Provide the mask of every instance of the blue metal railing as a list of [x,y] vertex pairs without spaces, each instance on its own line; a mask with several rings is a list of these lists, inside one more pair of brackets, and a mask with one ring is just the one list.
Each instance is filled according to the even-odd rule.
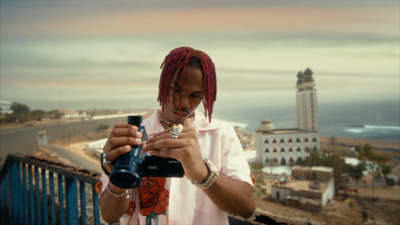
[[[84,224],[101,224],[100,217],[98,199],[98,195],[95,190],[95,187],[100,178],[100,173],[30,156],[18,154],[10,154],[7,158],[0,172],[0,225],[45,224],[43,225],[54,224],[67,225]],[[242,218],[229,215],[229,225],[235,225],[274,224],[286,224],[280,223],[260,212],[254,212],[252,218],[246,220]]]
[[59,224],[63,225],[68,224],[100,224],[98,196],[95,190],[95,186],[100,177],[100,173],[69,166],[63,164],[28,156],[16,154],[8,155],[0,174],[0,224]]

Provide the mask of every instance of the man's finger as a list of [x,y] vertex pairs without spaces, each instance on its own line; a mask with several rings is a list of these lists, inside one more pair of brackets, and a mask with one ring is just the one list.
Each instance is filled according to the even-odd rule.
[[161,149],[167,149],[181,147],[185,144],[178,138],[179,139],[172,139],[172,134],[167,134],[168,136],[168,138],[161,138],[157,140],[155,139],[149,140],[151,141],[144,142],[142,146],[144,151],[156,150]]
[[153,150],[149,152],[150,155],[155,156],[166,158],[173,158],[178,159],[180,155],[180,151],[182,151],[182,148],[175,148],[173,149],[169,149]]
[[120,156],[127,153],[131,150],[131,147],[128,145],[124,145],[126,146],[122,146],[107,153],[106,154],[106,160],[109,161],[113,161],[115,160]]
[[151,135],[153,136],[149,139],[152,139],[157,138],[161,136],[166,136],[164,135],[168,133],[173,129],[170,128],[168,129],[167,129],[158,133]]
[[126,128],[121,128],[113,129],[113,130],[110,136],[115,137],[130,137],[141,138],[142,136],[142,134],[138,131],[137,127],[133,126],[132,127]]
[[187,118],[184,122],[184,127],[187,127],[192,128],[192,118]]
[[108,140],[106,144],[103,148],[103,151],[112,150],[110,149],[115,149],[121,146],[130,145],[136,146],[142,144],[142,140],[140,138],[126,137],[115,137],[108,139]]
[[118,124],[114,125],[114,128],[123,128],[134,129],[138,130],[138,127],[135,126],[130,124],[124,123],[126,124]]

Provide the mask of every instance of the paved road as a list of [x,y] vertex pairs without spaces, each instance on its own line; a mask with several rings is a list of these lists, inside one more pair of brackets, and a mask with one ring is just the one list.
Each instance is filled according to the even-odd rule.
[[88,161],[73,153],[59,146],[53,145],[46,145],[45,148],[49,149],[54,152],[58,154],[62,157],[70,161],[76,165],[80,167],[85,169],[89,169],[95,171],[101,171],[101,168],[99,167],[99,163],[95,164],[90,161]]
[[110,127],[117,123],[124,123],[127,119],[124,117],[118,118],[74,122],[62,124],[50,124],[12,129],[4,129],[0,130],[0,165],[4,163],[7,155],[11,153],[15,153],[30,154],[38,150],[38,133],[46,130],[48,143],[54,143],[55,141],[62,140],[69,141],[71,138],[79,136],[89,132],[93,132],[101,124],[108,124]]

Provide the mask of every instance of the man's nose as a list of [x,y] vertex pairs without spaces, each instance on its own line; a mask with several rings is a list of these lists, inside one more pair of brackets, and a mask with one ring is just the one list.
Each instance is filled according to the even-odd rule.
[[189,106],[189,100],[188,96],[182,94],[180,103],[182,108],[188,108]]

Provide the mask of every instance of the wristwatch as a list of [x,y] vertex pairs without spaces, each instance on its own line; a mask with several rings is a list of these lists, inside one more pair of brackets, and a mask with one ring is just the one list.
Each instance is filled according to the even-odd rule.
[[196,186],[202,189],[207,189],[215,182],[219,175],[219,172],[215,165],[209,160],[208,159],[204,159],[204,161],[207,167],[210,172],[210,174],[207,179],[203,183],[199,183],[192,181],[190,182]]

